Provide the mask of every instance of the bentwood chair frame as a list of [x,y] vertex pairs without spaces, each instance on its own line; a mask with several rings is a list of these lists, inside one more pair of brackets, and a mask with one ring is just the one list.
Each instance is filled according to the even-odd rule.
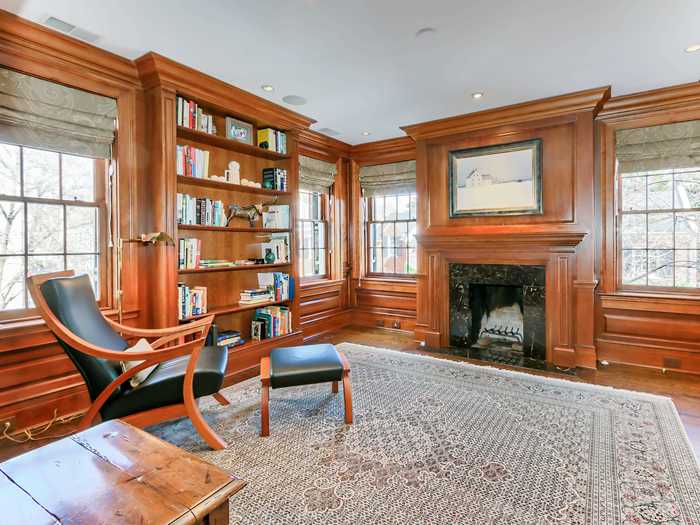
[[[197,362],[204,347],[205,340],[214,318],[213,314],[193,322],[173,327],[158,329],[142,329],[119,324],[100,312],[110,327],[125,338],[145,338],[155,351],[135,352],[126,353],[98,347],[77,336],[61,323],[49,306],[41,290],[41,285],[50,279],[72,277],[76,274],[73,270],[31,276],[27,278],[28,289],[42,317],[55,336],[77,350],[94,357],[116,362],[125,360],[142,362],[117,376],[94,400],[79,424],[79,431],[90,427],[98,416],[101,408],[118,387],[130,379],[141,370],[178,357],[190,355],[184,379],[183,392],[184,402],[151,409],[120,417],[121,420],[138,427],[142,427],[177,418],[187,416],[203,439],[215,450],[226,448],[226,443],[218,436],[201,415],[194,393],[194,378]],[[212,396],[222,405],[229,405],[228,400],[218,392]]]

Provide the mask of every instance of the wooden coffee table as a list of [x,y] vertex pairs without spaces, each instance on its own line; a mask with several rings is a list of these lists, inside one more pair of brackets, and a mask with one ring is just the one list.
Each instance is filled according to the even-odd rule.
[[0,463],[0,522],[5,525],[46,524],[76,525],[119,524],[192,524],[229,525],[229,497],[243,488],[246,482],[197,457],[119,420],[112,420]]

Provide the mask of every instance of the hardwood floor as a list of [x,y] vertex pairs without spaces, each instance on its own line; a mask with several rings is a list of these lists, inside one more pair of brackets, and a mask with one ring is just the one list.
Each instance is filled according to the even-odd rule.
[[690,374],[681,374],[673,372],[663,373],[656,369],[614,364],[602,366],[597,370],[578,369],[576,376],[565,375],[558,373],[511,367],[488,362],[467,359],[462,357],[427,351],[414,341],[412,334],[376,328],[350,326],[318,338],[313,342],[327,342],[335,344],[348,342],[432,356],[445,359],[470,362],[479,365],[491,366],[551,377],[661,395],[669,397],[674,401],[697,457],[700,458],[700,377]]
[[[576,376],[504,366],[498,368],[524,371],[533,374],[625,389],[662,395],[672,398],[677,408],[697,457],[700,457],[700,377],[688,374],[668,373],[664,374],[658,370],[622,365],[611,364],[596,371],[579,369]],[[492,363],[467,359],[462,357],[427,351],[415,342],[412,335],[404,332],[356,326],[350,326],[316,338],[313,342],[327,342],[335,344],[348,342],[432,356],[444,359],[470,362],[477,365],[498,366]],[[52,441],[47,439],[20,444],[15,444],[5,439],[0,439],[0,461],[4,460]],[[45,436],[63,435],[77,430],[77,421],[68,424],[58,425],[48,431]]]

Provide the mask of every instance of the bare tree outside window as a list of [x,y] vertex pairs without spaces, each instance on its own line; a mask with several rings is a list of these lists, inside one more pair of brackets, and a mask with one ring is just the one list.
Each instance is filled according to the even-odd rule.
[[383,275],[408,275],[416,273],[416,193],[410,194],[367,197],[366,246],[368,273]]
[[104,172],[105,161],[0,143],[0,311],[22,310],[34,307],[25,286],[26,275],[74,268],[77,273],[86,273],[90,276],[97,298],[101,294],[100,256],[103,251],[100,227],[105,208],[104,203]]
[[691,168],[620,174],[619,181],[618,231],[620,250],[620,272],[622,285],[627,288],[696,289],[700,287],[700,168]]

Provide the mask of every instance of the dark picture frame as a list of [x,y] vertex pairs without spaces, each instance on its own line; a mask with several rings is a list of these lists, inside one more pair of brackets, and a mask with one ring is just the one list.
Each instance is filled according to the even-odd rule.
[[532,139],[512,143],[450,151],[448,155],[449,205],[449,218],[458,218],[474,216],[542,214],[542,139]]

